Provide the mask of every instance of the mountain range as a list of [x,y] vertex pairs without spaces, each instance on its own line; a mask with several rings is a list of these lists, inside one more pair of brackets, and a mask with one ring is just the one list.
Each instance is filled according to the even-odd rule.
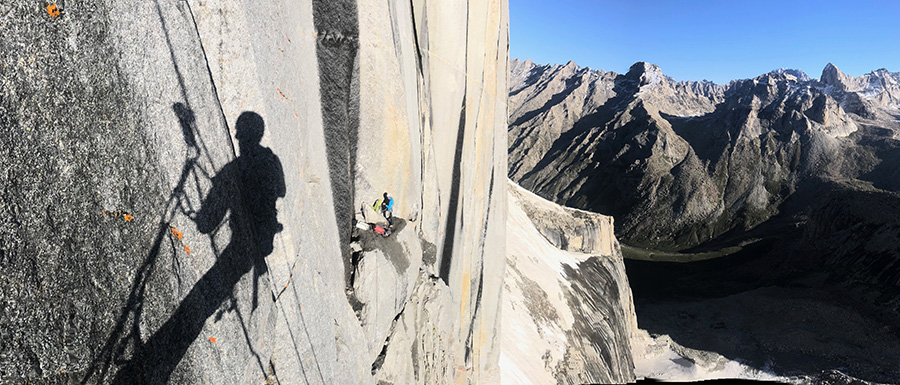
[[[882,287],[900,288],[900,251],[897,236],[900,225],[890,211],[900,197],[900,74],[881,69],[856,77],[844,74],[834,65],[828,63],[817,80],[798,70],[780,69],[749,79],[735,80],[723,85],[709,82],[675,81],[654,64],[637,62],[624,74],[582,68],[571,62],[564,65],[537,65],[529,61],[510,61],[509,179],[545,198],[564,205],[613,216],[626,258],[679,261],[706,259],[752,251],[753,269],[742,263],[730,276],[722,265],[712,269],[735,282],[757,281],[777,270],[782,277],[815,266]],[[689,281],[700,268],[668,276],[700,291],[702,283]]]

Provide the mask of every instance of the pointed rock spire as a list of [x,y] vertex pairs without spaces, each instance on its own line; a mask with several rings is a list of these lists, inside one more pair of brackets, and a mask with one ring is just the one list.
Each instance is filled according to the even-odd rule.
[[628,72],[625,76],[627,78],[639,82],[640,86],[662,82],[663,76],[661,69],[656,65],[644,62],[637,62],[631,66]]
[[846,84],[846,75],[841,72],[834,64],[828,63],[823,70],[822,74],[820,79],[822,83],[833,86],[836,88],[843,89]]

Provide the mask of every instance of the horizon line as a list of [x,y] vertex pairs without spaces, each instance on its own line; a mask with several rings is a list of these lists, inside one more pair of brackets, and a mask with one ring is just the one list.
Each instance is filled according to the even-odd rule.
[[[719,83],[715,81],[706,79],[696,80],[679,80],[670,75],[666,75],[661,66],[650,62],[640,60],[633,63],[632,66],[639,63],[646,63],[658,67],[664,76],[668,77],[678,82],[695,82],[699,83],[704,82],[712,83],[716,85],[726,85],[736,81],[747,80],[760,76],[781,70],[797,70],[807,75],[812,80],[821,81],[821,74],[815,77],[812,76],[807,72],[800,68],[781,67],[765,72],[753,77],[741,78],[734,78],[724,83]],[[515,60],[525,63],[524,62],[530,61],[534,64],[540,66],[550,66],[557,65],[564,66],[570,63],[574,64],[577,68],[585,68],[596,71],[616,73],[617,74],[624,74],[628,72],[627,70],[623,72],[619,72],[611,70],[601,69],[596,69],[589,66],[582,66],[577,64],[573,59],[563,64],[557,63],[540,64],[528,59],[523,60],[519,58],[509,57],[508,61]],[[829,61],[823,68],[822,71],[830,64],[836,68],[843,74],[854,78],[866,75],[873,74],[878,71],[883,70],[889,73],[899,73],[891,71],[884,67],[878,68],[859,75],[855,75],[849,74],[840,69],[840,67]]]

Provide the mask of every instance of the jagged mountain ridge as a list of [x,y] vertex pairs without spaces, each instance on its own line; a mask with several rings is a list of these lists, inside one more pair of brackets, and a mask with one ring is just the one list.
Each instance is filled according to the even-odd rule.
[[822,80],[806,80],[802,73],[779,69],[752,79],[736,80],[722,86],[707,82],[675,82],[653,64],[637,63],[625,74],[592,70],[572,64],[545,66],[512,60],[510,80],[509,176],[519,184],[559,203],[615,216],[621,225],[617,230],[624,242],[647,247],[681,249],[695,247],[732,231],[747,231],[789,209],[784,203],[800,187],[813,186],[824,180],[862,179],[879,188],[896,189],[896,172],[889,167],[897,161],[889,150],[896,147],[900,125],[896,105],[900,75],[881,70],[859,77],[846,76],[831,64],[823,71]]

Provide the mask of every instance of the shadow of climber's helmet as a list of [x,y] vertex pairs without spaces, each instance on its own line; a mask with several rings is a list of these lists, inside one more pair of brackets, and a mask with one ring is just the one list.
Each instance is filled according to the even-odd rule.
[[253,112],[246,111],[242,113],[239,117],[235,125],[236,132],[235,136],[241,143],[250,144],[254,144],[259,143],[263,135],[264,129],[264,122],[261,116]]

